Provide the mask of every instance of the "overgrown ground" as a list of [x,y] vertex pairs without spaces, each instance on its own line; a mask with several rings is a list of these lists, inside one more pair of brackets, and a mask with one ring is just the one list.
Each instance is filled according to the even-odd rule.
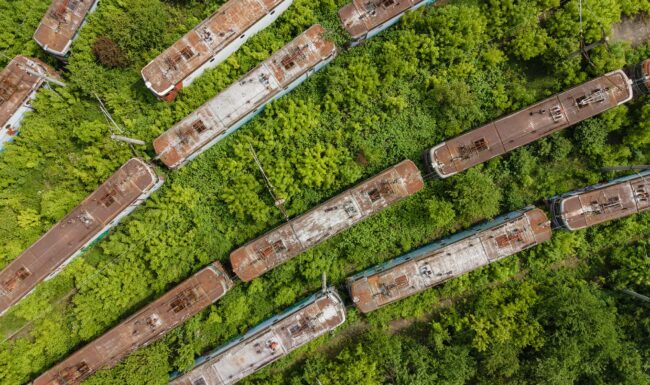
[[[592,50],[593,67],[568,56],[578,48],[578,2],[553,0],[467,0],[409,15],[403,22],[361,47],[342,52],[331,65],[267,109],[258,118],[178,172],[167,173],[167,184],[93,249],[0,320],[0,331],[15,338],[0,343],[0,383],[23,384],[214,259],[225,261],[233,248],[282,222],[251,159],[246,146],[250,140],[293,216],[406,157],[417,161],[426,147],[583,80],[650,56],[648,44],[633,50],[621,43]],[[577,233],[557,232],[551,242],[364,317],[350,310],[348,323],[336,333],[371,328],[326,349],[330,336],[323,337],[244,382],[261,384],[442,383],[648,383],[650,351],[648,305],[617,290],[622,287],[648,294],[650,281],[647,251],[650,217],[645,214]],[[313,23],[322,22],[340,44],[346,40],[335,15],[344,0],[298,0],[276,23],[250,40],[239,52],[184,91],[173,105],[159,102],[145,89],[138,70],[181,35],[223,2],[138,0],[104,0],[75,43],[74,52],[63,74],[69,86],[41,92],[19,138],[0,155],[0,267],[7,264],[131,156],[127,147],[109,140],[108,128],[92,94],[99,94],[128,135],[150,141]],[[615,176],[599,172],[603,165],[649,163],[650,105],[646,97],[445,181],[428,181],[425,190],[233,292],[153,346],[140,350],[115,369],[102,372],[86,382],[93,384],[164,384],[171,370],[189,368],[195,355],[220,344],[317,289],[322,270],[336,286],[343,283],[345,276],[488,218],[562,192]],[[20,53],[46,58],[29,39],[49,1],[0,1],[0,47],[8,58]],[[649,0],[592,0],[583,3],[586,41],[597,41],[621,16],[650,11]],[[118,67],[110,69],[99,63],[92,51],[97,37],[107,37],[119,47]],[[425,316],[425,320],[392,336],[386,329],[392,320]],[[462,298],[444,309],[438,305],[451,298]],[[570,268],[562,261],[578,259],[578,267]],[[137,151],[147,158],[153,153],[150,147]]]

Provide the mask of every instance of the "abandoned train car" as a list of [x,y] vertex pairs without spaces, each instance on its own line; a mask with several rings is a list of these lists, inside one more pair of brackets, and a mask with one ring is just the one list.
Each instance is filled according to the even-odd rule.
[[336,47],[334,43],[323,38],[325,30],[321,25],[314,25],[228,88],[213,98],[154,140],[154,148],[160,160],[168,167],[174,169],[179,168],[245,124],[263,109],[266,104],[283,96],[332,60],[336,54]]
[[608,221],[650,210],[650,170],[616,179],[606,183],[589,186],[582,189],[551,198],[550,203],[554,224],[572,231],[585,228]]
[[152,91],[157,98],[170,102],[174,100],[179,90],[186,87],[207,70],[216,66],[222,62],[241,47],[249,38],[268,26],[274,21],[292,4],[293,0],[229,0],[214,13],[191,30],[142,69],[141,73],[146,87]]
[[551,239],[552,232],[550,221],[542,210],[530,206],[524,209],[507,214],[488,222],[417,249],[397,258],[371,268],[348,278],[347,283],[352,301],[361,312],[366,313],[424,290],[440,284],[448,280],[499,260]]
[[65,266],[91,246],[93,242],[105,235],[110,229],[142,203],[156,190],[161,186],[164,180],[156,174],[155,170],[141,159],[132,158],[59,222],[0,272],[0,314],[4,313],[13,305],[30,293],[40,281],[50,279],[60,272]]
[[188,373],[181,375],[175,374],[170,385],[224,385],[233,384],[266,366],[325,333],[333,330],[344,322],[346,317],[346,311],[345,306],[335,289],[329,288],[324,291],[318,293],[295,305],[283,313],[265,321],[252,329],[242,336],[196,360],[194,368]]
[[405,160],[352,188],[344,192],[237,249],[230,254],[230,259],[234,272],[244,281],[249,281],[356,224],[360,221],[402,199],[413,195],[424,187],[422,176],[416,165],[411,160]]
[[441,178],[446,178],[476,165],[525,145],[627,102],[633,98],[632,82],[623,70],[617,70],[594,79],[483,126],[446,141],[424,152],[423,157],[426,166]]
[[436,0],[354,0],[339,10],[339,15],[342,25],[351,36],[350,46],[356,46],[360,44],[365,40],[373,37],[398,22],[405,13],[436,2]]
[[96,9],[99,0],[53,0],[48,10],[42,19],[32,38],[47,52],[60,59],[65,59],[69,54],[72,43],[76,38],[88,15]]
[[31,385],[71,385],[79,383],[99,369],[112,367],[137,348],[145,346],[159,339],[167,332],[223,297],[234,284],[230,279],[220,263],[214,262],[175,287],[161,297],[78,351],[37,378]]
[[58,74],[49,66],[37,59],[20,56],[16,56],[0,73],[0,151],[3,147],[4,143],[11,141],[19,131],[21,120],[27,112],[32,110],[31,102],[35,97],[37,92],[42,86],[46,85],[46,77],[60,79]]

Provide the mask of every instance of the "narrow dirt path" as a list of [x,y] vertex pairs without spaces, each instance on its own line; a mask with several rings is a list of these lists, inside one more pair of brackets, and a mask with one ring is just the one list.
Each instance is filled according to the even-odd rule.
[[612,42],[627,41],[634,47],[635,47],[650,40],[650,15],[639,15],[633,18],[624,18],[620,23],[616,24],[612,27],[612,33],[611,40]]

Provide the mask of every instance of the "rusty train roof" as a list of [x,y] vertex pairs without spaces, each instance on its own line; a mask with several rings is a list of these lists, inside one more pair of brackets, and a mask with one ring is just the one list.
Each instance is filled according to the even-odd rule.
[[234,272],[244,281],[249,281],[343,231],[373,214],[396,202],[417,192],[424,186],[422,177],[416,165],[411,160],[405,160],[314,208],[237,249],[229,255]]
[[206,355],[197,360],[193,370],[172,380],[170,385],[222,385],[233,384],[266,366],[325,333],[334,329],[345,321],[346,313],[344,304],[339,296],[333,288],[329,288],[325,293],[318,293],[295,305],[283,313],[263,322],[242,336]]
[[633,93],[630,80],[622,70],[617,70],[589,81],[507,116],[442,143],[429,150],[427,160],[440,177],[445,178],[529,143],[596,115],[631,100]]
[[137,348],[147,345],[160,338],[167,332],[221,298],[234,285],[219,262],[214,263],[198,272],[100,337],[88,344],[78,351],[37,378],[32,385],[70,385],[79,383],[99,369],[112,367]]
[[368,33],[368,32],[419,4],[425,2],[425,3],[432,2],[431,0],[354,0],[339,10],[339,14],[343,27],[349,32],[353,39],[361,37]]
[[242,121],[263,106],[274,96],[281,93],[283,89],[318,64],[336,53],[336,47],[334,43],[323,38],[325,30],[321,25],[314,25],[225,90],[207,102],[153,141],[154,148],[163,163],[171,168],[179,167],[193,154],[223,138],[229,129]]
[[594,185],[553,198],[551,205],[553,209],[555,218],[558,222],[569,230],[578,230],[611,220],[620,218],[645,211],[650,210],[650,170],[613,180],[607,183]]
[[71,257],[90,240],[105,229],[118,215],[132,204],[146,191],[155,186],[159,179],[154,170],[142,160],[134,158],[126,163],[66,216],[0,272],[0,314],[29,293],[32,289]]
[[40,76],[30,73],[30,71],[36,72],[48,77],[60,78],[58,74],[49,66],[37,59],[18,55],[12,59],[6,67],[0,73],[0,127],[3,127],[29,97],[41,87],[45,80]]
[[64,56],[69,52],[72,42],[88,14],[95,5],[98,0],[53,0],[48,10],[41,21],[36,31],[33,36],[34,40],[47,52],[51,53],[57,56]]
[[362,312],[366,313],[429,288],[440,284],[448,280],[516,253],[550,239],[552,234],[550,222],[542,210],[530,206],[524,209],[507,214],[463,232],[430,244],[397,258],[348,278],[348,285],[353,302]]
[[263,17],[274,10],[277,6],[288,0],[231,0],[224,4],[214,13],[195,27],[152,61],[142,70],[142,76],[148,88],[161,97],[172,89],[214,56],[238,38],[243,38],[245,33]]

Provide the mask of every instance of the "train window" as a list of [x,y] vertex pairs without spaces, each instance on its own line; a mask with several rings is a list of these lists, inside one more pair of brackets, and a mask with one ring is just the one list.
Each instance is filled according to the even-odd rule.
[[198,299],[197,295],[193,288],[189,288],[178,294],[174,300],[170,303],[170,307],[173,312],[177,313],[181,311],[195,303]]
[[199,133],[199,134],[206,130],[207,128],[202,120],[198,119],[192,123],[192,127],[195,131]]
[[421,275],[427,278],[431,278],[431,277],[433,274],[433,272],[429,264],[427,263],[423,264],[425,265],[420,266],[420,268],[419,270]]
[[192,385],[207,385],[207,384],[203,377],[196,379],[192,382]]
[[5,282],[2,286],[2,291],[9,293],[13,291],[18,285],[21,282],[30,276],[31,274],[27,268],[21,266],[16,272],[12,278]]
[[303,51],[305,47],[297,47],[292,49],[290,53],[286,55],[282,58],[281,63],[285,70],[289,70],[295,66],[297,61],[302,61],[306,59],[306,57]]
[[273,246],[271,245],[269,246],[268,246],[258,250],[258,254],[259,254],[261,258],[267,258],[272,254],[273,250]]
[[378,189],[375,188],[367,192],[370,199],[373,203],[377,201],[381,198],[381,195]]
[[18,279],[22,281],[23,280],[30,276],[31,274],[26,267],[21,267],[15,274]]
[[357,214],[358,212],[352,200],[349,200],[344,203],[343,207],[346,213],[351,217]]
[[194,53],[191,47],[189,46],[185,46],[180,52],[184,59],[187,60],[191,59],[194,55]]
[[174,56],[169,56],[165,57],[164,61],[170,70],[177,70],[177,66],[176,66],[181,60],[181,55],[172,55]]
[[115,196],[117,195],[117,191],[113,188],[112,187],[100,200],[100,202],[104,207],[108,207],[112,205],[115,201]]
[[275,253],[278,253],[286,250],[286,248],[282,240],[277,240],[279,241],[274,242],[272,246]]
[[408,278],[405,276],[407,275],[403,275],[398,277],[395,279],[395,285],[398,287],[404,287],[408,285]]
[[481,139],[474,141],[474,146],[476,149],[479,152],[487,150],[488,147],[485,138],[481,138]]

